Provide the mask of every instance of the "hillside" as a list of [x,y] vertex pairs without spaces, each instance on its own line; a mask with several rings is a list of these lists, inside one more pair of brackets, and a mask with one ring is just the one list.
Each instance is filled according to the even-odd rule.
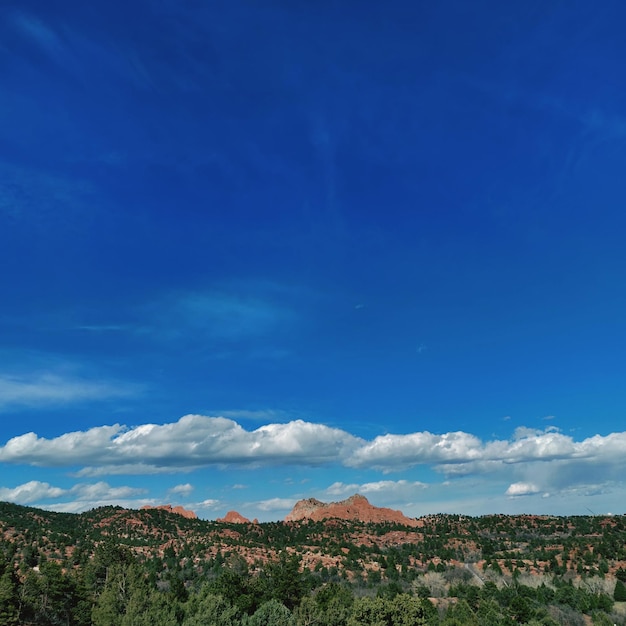
[[[107,506],[80,514],[57,513],[0,502],[0,578],[10,576],[16,598],[51,575],[64,577],[90,596],[90,603],[101,601],[102,586],[115,568],[140,567],[156,591],[177,588],[178,603],[207,585],[221,589],[242,612],[251,614],[259,602],[277,592],[265,587],[281,572],[289,572],[288,578],[303,582],[299,593],[338,583],[358,595],[410,593],[426,599],[439,610],[439,619],[469,593],[477,608],[482,594],[490,593],[503,608],[511,601],[505,590],[516,587],[531,595],[534,616],[542,605],[550,607],[557,623],[578,624],[567,610],[581,614],[601,610],[611,615],[611,623],[620,623],[620,613],[611,613],[619,579],[626,581],[626,521],[624,516],[586,516],[574,517],[490,515],[476,518],[454,515],[431,515],[404,523],[390,519],[379,521],[355,519],[355,510],[376,515],[385,513],[358,496],[330,505],[309,500],[296,504],[288,522],[252,523],[233,512],[222,521],[203,521],[169,507],[135,510]],[[20,624],[58,623],[31,616]],[[293,599],[285,603],[294,612],[297,603]],[[87,620],[61,623],[92,624]],[[393,512],[399,521],[405,519],[400,512]],[[537,589],[547,590],[538,600]]]
[[[166,550],[191,553],[194,559],[210,558],[221,552],[235,551],[249,562],[271,560],[283,548],[298,553],[314,569],[318,560],[332,562],[342,571],[378,569],[380,552],[388,549],[407,554],[402,559],[406,566],[418,568],[434,563],[475,563],[486,568],[497,566],[511,574],[515,569],[533,572],[573,572],[578,575],[611,574],[626,564],[626,524],[624,516],[578,516],[574,517],[489,515],[476,518],[454,515],[434,515],[412,520],[393,510],[390,518],[382,519],[389,510],[373,507],[361,495],[328,505],[312,500],[298,502],[285,522],[252,523],[234,511],[220,521],[200,520],[192,514],[183,515],[170,507],[145,508],[140,510],[104,507],[78,514],[58,513],[0,502],[0,539],[13,544],[18,551],[34,552],[32,559],[43,555],[63,563],[91,556],[99,544],[112,538],[140,557],[162,556]],[[355,512],[367,512],[366,519],[358,519]]]

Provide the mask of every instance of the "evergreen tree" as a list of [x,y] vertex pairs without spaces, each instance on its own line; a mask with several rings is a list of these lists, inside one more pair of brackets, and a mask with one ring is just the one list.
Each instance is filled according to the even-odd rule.
[[0,624],[11,626],[19,623],[19,607],[18,584],[17,578],[14,573],[9,567],[5,567],[3,572],[0,576]]
[[300,562],[298,556],[294,554],[290,555],[283,550],[278,561],[273,563],[268,563],[263,572],[263,579],[267,587],[267,594],[270,599],[274,599],[285,605],[288,609],[293,610],[299,603],[308,590],[309,586],[304,573],[300,572]]
[[[151,602],[151,596],[147,580],[141,568],[134,564],[129,565],[115,564],[107,567],[107,573],[103,588],[97,599],[92,612],[92,618],[93,626],[119,626],[123,624],[134,624],[134,620],[139,620],[142,615],[149,614]],[[142,621],[137,623],[146,624],[150,623]]]
[[287,607],[276,599],[271,599],[261,605],[253,615],[246,620],[246,626],[295,626],[295,620],[293,615]]
[[615,601],[622,602],[626,601],[626,586],[622,580],[618,579],[615,586],[614,593],[614,597],[613,595]]
[[92,612],[92,618],[93,626],[119,626],[119,625],[124,614],[127,600],[126,591],[126,569],[119,565],[112,565],[106,568],[106,575],[103,588],[97,599]]
[[347,622],[347,626],[422,626],[427,624],[427,612],[421,599],[405,594],[401,594],[390,600],[378,597],[374,598],[365,597],[355,600],[352,613]]
[[239,618],[239,611],[222,596],[211,593],[210,587],[204,584],[197,594],[191,596],[185,608],[185,617],[181,626],[239,626],[241,622]]

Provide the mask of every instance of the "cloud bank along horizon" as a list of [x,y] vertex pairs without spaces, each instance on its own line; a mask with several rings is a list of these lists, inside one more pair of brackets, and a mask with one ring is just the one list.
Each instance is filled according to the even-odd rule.
[[[67,489],[36,480],[0,490],[0,498],[56,510],[81,511],[103,503],[124,503],[128,506],[163,503],[150,497],[140,478],[134,485],[112,486],[103,481],[87,482],[96,478],[126,476],[147,477],[158,475],[160,483],[171,481],[171,487],[160,490],[161,497],[198,508],[206,517],[235,502],[266,517],[271,512],[291,509],[297,497],[250,500],[236,495],[238,491],[247,491],[247,486],[239,483],[228,484],[234,472],[238,475],[308,474],[316,469],[342,470],[347,479],[376,474],[380,479],[361,483],[338,481],[323,485],[306,479],[298,486],[291,485],[291,492],[333,498],[361,492],[379,506],[396,504],[416,515],[428,512],[436,496],[453,488],[452,481],[456,479],[461,487],[469,481],[482,492],[473,505],[475,513],[486,512],[494,505],[510,510],[525,510],[513,503],[523,496],[557,499],[556,509],[569,507],[568,501],[582,502],[581,497],[610,491],[610,484],[618,484],[626,462],[623,455],[626,433],[593,436],[579,441],[553,427],[539,429],[517,428],[511,438],[486,440],[462,431],[435,434],[426,431],[403,434],[382,434],[368,440],[338,428],[300,420],[265,424],[250,431],[233,419],[186,414],[176,422],[128,427],[122,425],[100,426],[45,439],[32,432],[12,438],[0,450],[0,463],[68,472],[77,482]],[[196,492],[202,489],[202,475],[221,473],[220,498],[195,499]],[[181,474],[192,474],[200,484],[176,483]],[[381,478],[391,474],[409,475],[413,472],[423,480]]]

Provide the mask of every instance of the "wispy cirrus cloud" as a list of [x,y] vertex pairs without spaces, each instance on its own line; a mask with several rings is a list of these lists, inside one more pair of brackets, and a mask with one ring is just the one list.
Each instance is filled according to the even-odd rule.
[[243,284],[233,284],[221,288],[170,293],[145,305],[145,314],[150,327],[164,340],[178,339],[187,335],[200,336],[213,341],[230,342],[235,340],[260,338],[288,327],[296,318],[295,312],[289,305],[284,291],[276,294],[276,287],[269,289],[266,285]]
[[12,22],[16,30],[46,53],[54,57],[58,57],[62,54],[64,46],[61,39],[50,24],[46,23],[37,16],[23,12],[15,11],[12,16]]
[[39,374],[18,376],[14,375],[0,374],[0,410],[17,407],[40,407],[46,405],[63,405],[73,403],[127,397],[134,395],[138,392],[138,388],[127,383],[105,382],[98,382],[85,378],[52,373],[41,373]]
[[198,467],[190,465],[176,468],[139,462],[122,464],[117,464],[113,466],[86,466],[70,474],[77,478],[94,478],[104,476],[122,476],[126,475],[130,476],[167,474],[192,472]]
[[53,174],[48,171],[41,171],[35,168],[20,167],[0,160],[0,175],[3,179],[4,184],[0,186],[0,215],[4,214],[20,222],[27,222],[34,234],[48,237],[51,230],[75,229],[79,223],[84,225],[86,218],[90,219],[97,206],[97,195],[93,185],[85,181]]

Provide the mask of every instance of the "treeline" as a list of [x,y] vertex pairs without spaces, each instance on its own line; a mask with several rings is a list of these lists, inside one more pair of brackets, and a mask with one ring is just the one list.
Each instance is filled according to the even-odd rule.
[[246,561],[234,553],[201,569],[187,569],[174,559],[138,561],[129,549],[110,539],[98,545],[93,557],[81,567],[67,570],[55,561],[44,559],[32,569],[25,564],[15,570],[11,544],[0,545],[0,625],[7,626],[63,625],[68,626],[357,626],[408,626],[417,625],[472,626],[555,625],[582,626],[590,622],[604,626],[625,623],[623,615],[615,610],[614,597],[626,589],[618,578],[612,593],[608,593],[607,586],[575,585],[558,577],[543,576],[539,579],[481,580],[464,567],[422,572],[409,583],[401,578],[387,579],[377,584],[349,580],[338,575],[332,579],[301,567],[298,555],[284,550],[278,558],[253,571]]

